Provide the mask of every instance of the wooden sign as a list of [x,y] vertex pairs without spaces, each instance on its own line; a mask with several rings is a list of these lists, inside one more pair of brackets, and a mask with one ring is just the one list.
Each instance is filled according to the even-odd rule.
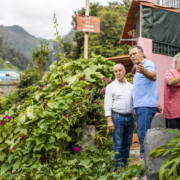
[[76,30],[78,31],[89,32],[100,33],[100,18],[95,16],[88,16],[76,15]]

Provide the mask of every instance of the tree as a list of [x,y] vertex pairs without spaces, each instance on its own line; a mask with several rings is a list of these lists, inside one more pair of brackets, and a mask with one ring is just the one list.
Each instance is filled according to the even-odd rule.
[[48,40],[47,43],[45,39],[43,44],[43,42],[41,39],[40,44],[40,51],[38,47],[36,47],[36,52],[34,48],[32,48],[32,56],[35,67],[37,69],[40,71],[41,75],[43,75],[43,74],[46,69],[46,63],[49,59],[49,53],[50,47],[49,49],[49,44]]
[[69,55],[73,48],[73,43],[69,41],[66,41],[63,43],[64,47],[63,49],[66,54],[66,57]]
[[[89,33],[89,53],[88,51],[89,57],[93,51],[95,54],[100,54],[105,57],[117,56],[126,54],[126,49],[124,45],[119,45],[119,42],[123,29],[126,18],[127,12],[125,5],[117,2],[109,3],[109,5],[107,6],[100,6],[99,3],[91,3],[90,6],[90,16],[99,16],[100,18],[100,28],[101,32],[99,33]],[[73,39],[76,44],[73,49],[72,56],[73,59],[75,59],[83,56],[84,44],[84,33],[82,32],[75,32],[74,38]],[[75,11],[73,16],[72,17],[72,24],[75,29],[76,21],[76,15],[83,15],[85,14],[85,10],[83,7],[81,10]]]

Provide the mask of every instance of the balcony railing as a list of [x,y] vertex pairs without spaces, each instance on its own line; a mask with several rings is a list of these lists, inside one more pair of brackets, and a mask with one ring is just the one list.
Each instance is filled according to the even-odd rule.
[[160,5],[165,6],[177,8],[180,8],[180,0],[162,0],[160,4]]
[[174,56],[178,53],[180,52],[180,46],[176,46],[168,44],[158,42],[154,41],[153,42],[153,53],[165,55],[170,56]]

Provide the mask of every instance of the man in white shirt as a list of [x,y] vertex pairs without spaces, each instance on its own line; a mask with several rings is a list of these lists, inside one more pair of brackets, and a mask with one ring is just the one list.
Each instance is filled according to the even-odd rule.
[[134,126],[133,117],[132,112],[133,114],[133,85],[128,82],[124,76],[126,72],[125,67],[121,64],[116,64],[113,68],[113,72],[115,76],[116,79],[106,87],[106,90],[104,103],[105,115],[107,118],[108,130],[112,131],[113,137],[113,151],[119,153],[115,155],[115,162],[114,166],[116,171],[122,164],[127,165],[127,158],[129,158],[130,147],[132,143],[132,138]]

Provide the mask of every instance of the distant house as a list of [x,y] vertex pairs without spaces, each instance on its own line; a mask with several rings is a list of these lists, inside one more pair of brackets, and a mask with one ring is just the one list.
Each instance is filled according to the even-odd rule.
[[14,69],[4,68],[2,69],[0,69],[0,77],[1,81],[3,78],[5,80],[6,79],[10,80],[19,79],[20,77],[21,72]]

